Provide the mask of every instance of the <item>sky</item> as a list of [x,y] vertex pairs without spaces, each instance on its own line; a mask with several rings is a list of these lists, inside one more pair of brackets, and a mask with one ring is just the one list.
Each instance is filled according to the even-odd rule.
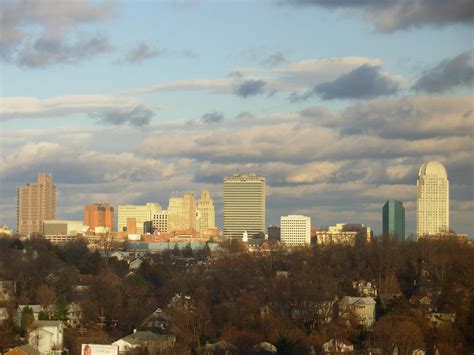
[[313,225],[324,226],[340,223],[365,223],[381,234],[382,206],[388,198],[402,201],[406,209],[407,235],[416,231],[416,181],[421,164],[436,159],[446,166],[450,183],[450,226],[455,232],[474,235],[474,56],[473,7],[471,0],[331,0],[217,1],[191,0],[168,1],[6,0],[0,1],[0,223],[16,228],[16,189],[36,179],[38,172],[51,172],[57,186],[57,218],[81,220],[87,203],[134,204],[157,202],[166,208],[170,196],[209,189],[216,205],[216,222],[222,227],[223,177],[236,172],[255,172],[267,177],[267,225],[279,223],[280,215],[301,214],[311,216]]

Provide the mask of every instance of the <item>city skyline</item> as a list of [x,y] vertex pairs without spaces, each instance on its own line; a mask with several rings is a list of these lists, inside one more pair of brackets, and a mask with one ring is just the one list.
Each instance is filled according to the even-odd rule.
[[[159,203],[153,202],[147,202],[143,205],[132,205],[128,204],[118,205],[116,218],[114,212],[114,208],[106,203],[90,203],[84,207],[83,221],[91,219],[90,207],[105,206],[112,211],[112,220],[106,223],[113,224],[117,220],[117,231],[108,227],[109,231],[121,232],[128,229],[129,222],[134,224],[133,233],[144,234],[143,223],[149,221],[155,228],[160,224],[161,214],[166,213],[166,229],[161,232],[192,229],[200,233],[201,218],[205,219],[204,225],[208,225],[212,229],[215,225],[221,230],[223,236],[230,237],[241,234],[234,231],[236,229],[256,235],[259,223],[255,224],[261,214],[263,216],[261,232],[266,233],[268,227],[274,225],[265,223],[266,217],[266,196],[265,177],[253,173],[245,174],[236,173],[223,177],[223,189],[228,191],[228,200],[229,226],[233,225],[233,232],[225,232],[224,219],[220,225],[215,224],[215,211],[209,190],[202,189],[200,199],[195,199],[194,193],[186,192],[183,197],[177,197],[175,192],[169,199],[167,209],[163,209]],[[407,236],[414,240],[424,235],[433,235],[450,232],[449,223],[449,184],[445,167],[437,161],[431,161],[422,164],[419,170],[419,178],[417,182],[417,233],[406,234],[405,225],[405,210],[403,202],[391,199],[387,200],[382,209],[382,230],[378,235],[393,235],[396,239],[405,240]],[[52,174],[38,173],[38,182],[48,179],[53,182]],[[18,191],[37,187],[37,182],[30,183],[25,187],[19,187]],[[248,223],[248,218],[256,220],[246,227],[240,227],[242,223]],[[306,216],[283,215],[279,218],[297,217],[312,218]],[[325,223],[320,223],[314,227],[331,227]],[[244,210],[249,215],[243,219],[241,215]],[[19,199],[16,211],[20,211],[21,204]],[[237,220],[233,215],[237,211],[239,216]],[[56,195],[56,185],[52,186]],[[350,221],[348,225],[359,222]],[[95,215],[94,220],[101,219]],[[17,214],[17,222],[21,215]],[[226,215],[224,209],[221,214]],[[437,218],[431,217],[432,213]],[[56,205],[56,196],[54,201]]]
[[57,218],[82,220],[84,205],[104,201],[115,207],[124,204],[141,205],[152,200],[165,206],[170,195],[208,189],[213,197],[218,227],[222,227],[223,195],[222,178],[237,171],[254,172],[266,177],[267,206],[266,225],[278,224],[280,216],[292,214],[310,215],[314,225],[358,222],[372,227],[376,235],[382,232],[381,208],[388,198],[402,201],[406,209],[406,235],[416,232],[416,180],[420,164],[437,159],[447,168],[450,182],[450,228],[474,236],[472,85],[474,74],[472,44],[472,18],[468,2],[457,0],[450,3],[451,12],[439,2],[415,1],[412,9],[409,2],[394,1],[378,6],[369,1],[356,6],[342,0],[329,4],[318,1],[276,1],[219,3],[206,1],[140,2],[122,1],[112,2],[90,1],[59,2],[53,14],[43,1],[6,2],[0,8],[11,21],[2,24],[0,55],[2,68],[0,118],[0,223],[16,228],[16,188],[35,179],[38,172],[47,171],[53,174],[58,191]]

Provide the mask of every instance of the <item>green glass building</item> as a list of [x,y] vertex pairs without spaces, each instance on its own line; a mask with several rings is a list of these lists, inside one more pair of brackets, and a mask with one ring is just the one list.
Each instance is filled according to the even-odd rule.
[[399,240],[405,240],[405,209],[402,202],[395,200],[388,200],[383,207],[383,235],[388,235],[393,237]]

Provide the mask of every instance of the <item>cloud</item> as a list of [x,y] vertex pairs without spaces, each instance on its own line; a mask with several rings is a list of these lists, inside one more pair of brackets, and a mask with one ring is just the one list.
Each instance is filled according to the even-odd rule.
[[301,94],[297,93],[291,93],[290,100],[294,101],[305,100],[315,95],[320,96],[323,100],[342,99],[367,99],[394,94],[398,91],[400,82],[382,72],[380,67],[376,66],[363,65],[351,71],[350,73],[344,74],[331,82],[327,82],[316,85],[312,90]]
[[[125,126],[106,126],[83,129],[47,128],[40,135],[38,129],[3,131],[7,141],[0,159],[0,170],[2,206],[15,210],[15,188],[33,179],[38,171],[45,170],[53,173],[59,189],[58,208],[61,218],[79,219],[82,212],[76,206],[100,200],[112,203],[142,203],[150,201],[160,202],[165,207],[173,191],[198,193],[202,188],[210,188],[216,206],[218,225],[222,208],[222,178],[238,169],[242,172],[259,172],[267,178],[267,223],[278,223],[280,215],[300,212],[313,218],[316,225],[325,225],[340,222],[356,222],[368,224],[380,231],[381,208],[388,197],[402,200],[407,208],[408,231],[414,230],[417,168],[425,161],[435,159],[443,162],[447,168],[451,186],[452,225],[457,231],[472,232],[471,222],[473,193],[472,186],[472,154],[474,143],[469,118],[471,97],[434,96],[392,97],[351,104],[341,112],[316,106],[309,107],[299,112],[247,113],[222,120],[211,129],[197,117],[194,125],[187,125],[186,120],[158,123],[145,130],[131,130]],[[2,211],[3,222],[14,223],[14,215],[10,218]]]
[[347,107],[342,114],[341,132],[345,135],[374,135],[384,138],[414,140],[419,139],[464,136],[472,134],[472,119],[468,113],[472,110],[472,97],[468,96],[462,97],[438,96],[411,96],[402,98],[386,98],[358,104]]
[[142,126],[148,124],[154,114],[152,110],[146,107],[142,102],[130,97],[124,96],[94,95],[71,95],[67,96],[62,96],[45,99],[40,99],[33,97],[2,97],[0,108],[0,120],[25,118],[46,117],[50,118],[68,116],[76,114],[86,114],[92,117],[98,118],[100,122],[108,124],[119,124],[128,123],[133,126]]
[[283,53],[279,52],[275,52],[267,57],[262,62],[263,65],[271,67],[281,65],[287,63],[288,61]]
[[239,96],[244,98],[261,94],[265,91],[264,90],[266,83],[262,80],[249,80],[240,84],[234,89],[234,93]]
[[128,63],[141,63],[146,60],[156,58],[162,53],[158,50],[151,48],[145,43],[142,42],[137,44],[134,48],[130,49],[126,54],[125,59]]
[[[139,94],[159,92],[188,91],[205,91],[215,94],[236,94],[241,96],[247,94],[261,94],[265,92],[306,90],[318,84],[335,80],[340,76],[364,65],[379,66],[383,64],[380,59],[363,57],[337,57],[333,58],[324,58],[299,61],[273,67],[233,68],[227,77],[208,79],[177,80],[145,87],[129,89],[123,93],[130,94]],[[395,80],[403,81],[402,77],[390,75]]]
[[143,105],[137,105],[131,109],[125,110],[115,110],[105,111],[98,113],[94,113],[90,115],[93,117],[98,118],[99,122],[106,124],[115,125],[120,125],[128,123],[130,125],[136,127],[140,127],[145,126],[149,124],[152,117],[156,114],[155,113]]
[[308,6],[312,5],[328,8],[351,8],[363,11],[363,17],[372,22],[379,31],[386,32],[390,32],[428,25],[440,26],[459,23],[468,24],[472,23],[474,18],[474,8],[470,0],[454,0],[450,1],[438,0],[396,0],[390,1],[368,0],[360,0],[356,1],[348,0],[287,0],[282,3],[299,6]]
[[113,2],[108,1],[100,3],[95,3],[84,0],[70,1],[55,1],[53,7],[50,1],[44,0],[26,0],[20,1],[3,2],[1,6],[2,18],[0,25],[0,56],[4,61],[31,67],[39,67],[62,63],[74,63],[100,53],[110,51],[112,47],[104,35],[78,35],[77,30],[84,25],[98,23],[111,16],[115,8]]
[[35,172],[46,169],[54,174],[56,181],[64,183],[94,183],[111,182],[124,179],[134,181],[147,180],[154,175],[159,176],[162,167],[160,160],[140,157],[133,153],[103,153],[88,149],[80,145],[66,145],[50,142],[41,141],[24,144],[16,150],[2,157],[0,161],[0,175],[3,181],[10,181],[17,182],[22,180],[21,176],[34,176]]
[[205,113],[201,118],[201,120],[203,123],[210,124],[218,123],[224,120],[224,116],[222,112],[208,112],[210,113]]
[[19,65],[33,68],[44,67],[56,64],[74,64],[86,58],[89,58],[95,55],[112,51],[113,47],[109,43],[107,38],[102,36],[97,36],[79,39],[74,42],[69,43],[57,38],[51,38],[41,37],[37,39],[32,43],[28,42],[20,49],[17,51],[14,59]]
[[465,86],[466,87],[473,86],[474,78],[473,51],[469,51],[461,54],[451,59],[443,61],[433,68],[425,72],[416,82],[412,87],[415,91],[422,91],[432,93],[439,93],[447,91],[453,88]]

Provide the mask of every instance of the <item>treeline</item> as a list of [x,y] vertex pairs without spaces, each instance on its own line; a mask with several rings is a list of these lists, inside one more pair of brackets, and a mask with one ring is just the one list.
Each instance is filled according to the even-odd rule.
[[[313,247],[289,251],[280,248],[259,255],[242,251],[212,260],[204,266],[176,267],[176,257],[193,257],[193,250],[186,249],[183,256],[175,249],[150,259],[146,258],[138,270],[131,272],[126,261],[103,257],[98,251],[90,252],[84,240],[78,240],[59,248],[40,238],[24,242],[0,237],[0,280],[11,280],[17,282],[17,300],[7,305],[11,312],[20,304],[52,304],[65,300],[78,302],[83,309],[83,328],[94,329],[100,321],[106,339],[115,340],[132,332],[151,313],[159,306],[174,319],[170,332],[177,336],[177,353],[198,349],[208,342],[224,340],[234,344],[242,354],[248,354],[253,346],[264,340],[277,346],[279,353],[304,354],[313,349],[320,350],[324,342],[334,337],[350,341],[358,349],[379,348],[389,352],[395,343],[403,355],[415,349],[439,349],[441,354],[461,354],[474,352],[474,250],[472,245],[451,239],[397,242],[389,238],[376,238],[369,244],[359,243],[354,247],[346,246]],[[339,320],[332,307],[345,296],[357,296],[352,282],[359,280],[371,281],[377,286],[379,295],[398,295],[401,301],[384,308],[377,298],[377,321],[371,330]],[[455,313],[455,322],[433,328],[422,311],[408,300],[427,294],[432,296],[434,309],[440,313]],[[19,332],[10,320],[0,327],[0,344],[17,341]],[[170,302],[176,294],[190,297],[178,304]],[[76,285],[88,284],[88,291],[78,296]],[[208,252],[200,252],[200,258],[208,256]]]

